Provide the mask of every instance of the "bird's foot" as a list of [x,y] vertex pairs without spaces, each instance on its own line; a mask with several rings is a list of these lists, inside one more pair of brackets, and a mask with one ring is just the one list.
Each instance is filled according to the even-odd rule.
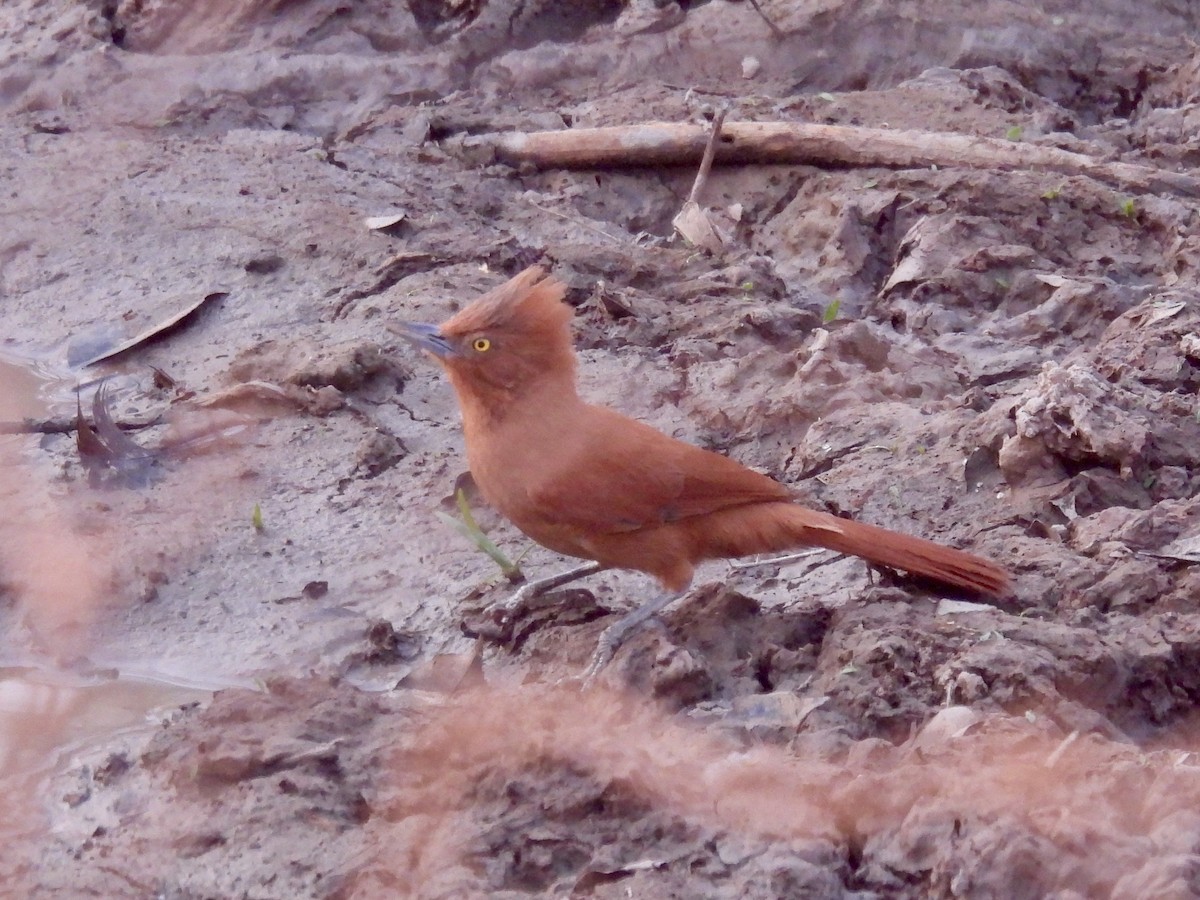
[[591,660],[581,676],[582,684],[585,688],[591,685],[600,672],[612,659],[628,637],[673,601],[682,596],[682,592],[662,594],[626,615],[608,627],[601,635]]
[[510,626],[512,622],[527,610],[528,603],[546,591],[541,580],[527,582],[502,601],[487,605],[485,613],[500,626]]
[[609,639],[611,628],[602,633],[601,637],[589,663],[579,676],[581,687],[586,689],[592,686],[600,672],[613,658],[620,644]]
[[504,601],[491,607],[490,612],[494,621],[503,626],[510,626],[514,620],[526,611],[531,601],[555,589],[597,572],[604,568],[599,563],[589,562],[558,574],[529,582],[517,590]]
[[[502,601],[478,608],[464,615],[463,630],[468,636],[481,638],[512,647],[521,640],[521,635],[516,634],[520,622],[529,619],[537,620],[529,627],[522,627],[521,631],[527,633],[541,621],[560,618],[555,614],[562,611],[556,608],[539,608],[538,599],[560,587],[599,571],[603,568],[600,564],[592,562],[555,575],[526,583]],[[599,614],[593,611],[591,618]]]

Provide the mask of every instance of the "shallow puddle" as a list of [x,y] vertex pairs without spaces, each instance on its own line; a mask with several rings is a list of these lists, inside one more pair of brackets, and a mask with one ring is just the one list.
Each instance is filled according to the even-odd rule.
[[74,415],[76,379],[66,371],[46,361],[22,357],[0,348],[0,424],[15,425],[26,419],[40,419],[55,415]]
[[[0,665],[0,836],[42,826],[42,786],[49,775],[67,765],[75,753],[121,734],[155,728],[164,712],[192,703],[210,699],[214,689],[226,686],[136,661],[111,664],[91,676],[59,671],[41,661],[31,647],[12,646]],[[67,371],[0,351],[0,426],[6,426],[0,436],[0,524],[18,528],[8,539],[33,531],[57,499],[51,476],[40,470],[36,453],[30,454],[32,435],[24,430],[24,422],[74,418],[76,381]],[[12,584],[22,583],[27,594],[31,575],[20,566],[30,553],[12,558],[0,553],[0,603],[24,603]],[[77,536],[55,527],[52,536],[67,549],[50,557],[61,560],[78,555]],[[79,605],[84,598],[68,591],[66,603]]]
[[213,695],[210,690],[137,676],[85,677],[30,667],[0,667],[0,798],[0,838],[35,832],[46,827],[46,808],[55,798],[45,796],[45,784],[51,775],[68,767],[77,753],[121,735],[154,730],[167,712],[189,704],[207,701]]
[[82,678],[48,670],[15,667],[0,669],[0,772],[4,776],[38,771],[53,766],[64,754],[96,740],[129,730],[152,725],[154,711],[173,708],[210,698],[212,691],[174,683],[124,675],[106,678]]

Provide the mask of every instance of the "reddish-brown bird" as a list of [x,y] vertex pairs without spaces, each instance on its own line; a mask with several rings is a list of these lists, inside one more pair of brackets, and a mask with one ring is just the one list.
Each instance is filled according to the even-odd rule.
[[657,578],[665,593],[607,630],[592,669],[606,662],[627,632],[688,589],[698,562],[811,546],[826,548],[985,594],[1000,595],[1010,582],[1006,571],[989,560],[919,538],[827,514],[796,503],[787,487],[726,457],[673,439],[645,424],[582,400],[576,392],[576,360],[570,328],[573,311],[563,300],[565,287],[534,266],[476,300],[439,326],[408,324],[399,331],[435,356],[448,374],[461,407],[470,472],[486,500],[529,537],[554,551],[594,562],[536,586],[546,588],[604,568],[636,569]]

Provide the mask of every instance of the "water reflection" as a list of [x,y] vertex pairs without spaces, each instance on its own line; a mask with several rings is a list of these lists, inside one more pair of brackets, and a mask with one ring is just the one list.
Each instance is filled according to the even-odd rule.
[[124,676],[83,678],[56,671],[25,667],[0,667],[0,839],[35,833],[45,827],[47,806],[53,798],[45,797],[44,786],[51,774],[66,767],[75,753],[119,736],[153,730],[167,711],[211,698],[210,691],[168,682]]

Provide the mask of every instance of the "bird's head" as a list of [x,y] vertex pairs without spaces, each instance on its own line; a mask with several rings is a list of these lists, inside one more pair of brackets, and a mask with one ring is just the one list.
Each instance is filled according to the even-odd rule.
[[440,325],[407,323],[397,327],[396,332],[431,354],[446,370],[462,402],[479,401],[498,412],[500,406],[536,386],[566,383],[574,390],[575,359],[570,328],[573,311],[563,300],[566,286],[534,265],[470,304]]

